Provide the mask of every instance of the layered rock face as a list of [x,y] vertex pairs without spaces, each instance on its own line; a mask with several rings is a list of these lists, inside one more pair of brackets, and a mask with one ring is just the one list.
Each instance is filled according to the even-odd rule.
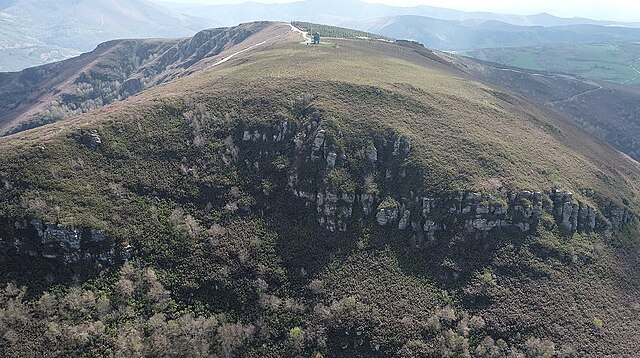
[[[509,191],[503,188],[488,194],[472,191],[437,195],[421,195],[420,190],[407,179],[406,159],[411,153],[411,140],[398,134],[375,138],[358,148],[343,149],[335,144],[335,139],[316,121],[299,127],[284,121],[270,127],[244,129],[238,139],[246,162],[257,168],[259,162],[269,159],[269,155],[286,155],[293,159],[288,169],[288,189],[309,207],[315,209],[319,225],[330,232],[345,232],[350,224],[373,219],[380,226],[413,231],[418,242],[423,238],[431,239],[440,232],[465,232],[483,236],[494,230],[511,229],[525,233],[534,232],[540,223],[554,223],[565,234],[616,231],[633,222],[634,216],[628,209],[612,204],[597,208],[583,201],[579,201],[573,193],[557,189],[545,191]],[[351,176],[350,171],[356,162],[361,178]],[[582,197],[588,197],[596,194],[584,192]],[[383,192],[378,189],[383,186],[388,188]],[[393,190],[402,187],[406,190]]]
[[331,232],[346,231],[348,221],[354,216],[354,210],[360,210],[360,217],[373,217],[380,226],[393,226],[400,230],[410,229],[432,239],[437,232],[458,232],[462,231],[484,235],[494,229],[515,228],[523,232],[534,232],[544,214],[553,218],[562,231],[568,234],[576,233],[605,232],[618,231],[635,220],[631,212],[612,204],[605,213],[601,213],[595,208],[583,203],[572,201],[572,193],[560,191],[552,191],[548,193],[523,191],[516,193],[507,193],[496,195],[469,192],[438,197],[422,197],[404,198],[399,201],[390,197],[383,201],[369,194],[355,195],[348,195],[329,192],[320,192],[316,194],[298,191],[291,185],[293,193],[305,201],[308,206],[316,206],[319,224]]
[[21,256],[36,258],[43,258],[56,261],[66,265],[76,264],[82,262],[88,263],[97,262],[103,265],[112,266],[130,255],[126,250],[118,250],[113,240],[104,232],[89,228],[70,228],[51,223],[46,223],[39,220],[4,221],[0,226],[0,261],[5,261],[8,255]]

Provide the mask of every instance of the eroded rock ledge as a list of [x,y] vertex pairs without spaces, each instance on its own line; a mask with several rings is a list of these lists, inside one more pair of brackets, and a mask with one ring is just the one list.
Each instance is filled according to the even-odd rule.
[[[345,232],[350,224],[368,218],[377,222],[381,226],[413,231],[417,239],[432,238],[439,232],[467,232],[483,236],[494,230],[512,228],[526,233],[535,231],[541,224],[551,228],[555,225],[566,234],[598,232],[607,233],[615,232],[634,221],[634,215],[629,209],[612,203],[596,206],[590,203],[603,200],[586,200],[578,198],[594,198],[597,194],[588,189],[578,195],[558,188],[542,191],[509,191],[500,187],[490,194],[471,191],[438,195],[420,195],[420,189],[410,182],[406,160],[411,152],[411,139],[395,133],[373,138],[356,148],[337,144],[336,138],[316,120],[304,125],[296,125],[284,120],[269,126],[254,127],[244,126],[235,140],[239,144],[244,161],[254,170],[259,170],[262,163],[282,155],[292,159],[288,167],[288,190],[316,210],[319,225],[330,232]],[[361,171],[360,178],[353,177],[348,171],[355,166]],[[382,191],[376,189],[383,186],[388,189]],[[392,190],[402,187],[406,190]]]
[[[399,199],[388,197],[383,200],[370,194],[348,195],[328,191],[315,194],[297,190],[293,184],[290,190],[305,202],[307,206],[316,208],[319,224],[330,232],[344,232],[354,216],[375,218],[379,226],[393,226],[400,230],[410,230],[431,239],[436,233],[446,231],[452,232],[465,231],[470,233],[485,234],[495,229],[516,228],[523,232],[535,231],[544,218],[554,221],[563,232],[568,233],[610,232],[619,230],[633,221],[634,217],[628,210],[611,204],[605,212],[599,212],[596,208],[575,200],[572,193],[556,190],[547,193],[524,191],[497,196],[473,192],[469,192],[438,197],[417,196]],[[360,210],[361,216],[353,213]]]
[[66,227],[51,223],[46,223],[40,220],[8,220],[0,223],[0,262],[6,260],[7,256],[23,256],[35,258],[43,258],[56,261],[66,265],[70,265],[82,262],[87,263],[97,262],[106,266],[113,266],[118,262],[127,258],[131,254],[125,250],[119,250],[112,239],[105,232],[90,228]]

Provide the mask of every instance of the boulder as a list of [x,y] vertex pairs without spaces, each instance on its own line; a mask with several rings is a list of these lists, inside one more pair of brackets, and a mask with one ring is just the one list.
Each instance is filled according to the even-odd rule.
[[102,146],[103,143],[101,137],[96,133],[98,132],[87,132],[82,134],[81,138],[81,142],[85,145],[91,149],[97,149]]
[[335,166],[337,158],[337,154],[335,152],[331,152],[327,154],[326,162],[327,160],[327,168],[329,169],[333,169]]
[[375,163],[377,162],[378,158],[378,153],[377,148],[373,145],[371,145],[366,148],[365,153],[366,157],[370,162]]
[[400,230],[404,230],[409,226],[410,222],[410,217],[411,213],[409,210],[405,210],[404,209],[403,214],[399,221],[398,228]]
[[396,221],[398,218],[398,209],[396,208],[386,208],[388,209],[383,209],[379,210],[376,216],[377,223],[381,226],[386,226],[386,225]]

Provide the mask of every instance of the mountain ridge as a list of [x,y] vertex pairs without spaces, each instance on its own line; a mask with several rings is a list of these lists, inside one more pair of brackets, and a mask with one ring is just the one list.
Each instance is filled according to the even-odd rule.
[[[205,28],[236,25],[242,23],[265,20],[278,21],[304,21],[350,27],[365,30],[363,21],[373,18],[409,15],[427,16],[453,22],[498,21],[524,27],[547,26],[562,26],[584,24],[597,25],[608,29],[639,28],[640,24],[590,20],[581,18],[567,19],[541,14],[529,16],[460,11],[426,6],[409,8],[402,8],[356,1],[342,2],[336,6],[328,6],[321,2],[299,2],[283,4],[244,4],[209,6],[182,5],[144,0],[122,0],[118,2],[102,0],[92,2],[65,0],[57,5],[43,0],[18,0],[4,3],[0,18],[0,32],[6,34],[0,41],[0,71],[17,71],[25,68],[69,58],[91,50],[99,43],[112,39],[138,37],[173,37],[190,36]],[[588,41],[612,40],[616,36],[597,34],[591,29]],[[379,33],[390,37],[404,37],[419,40],[432,48],[433,44],[415,36]],[[468,49],[472,46],[443,46],[438,49]],[[502,46],[499,40],[484,45],[489,47]],[[510,34],[506,33],[490,35],[508,38]],[[569,31],[562,31],[565,36]]]
[[[247,24],[230,29],[204,30],[191,39],[179,40],[146,40],[114,41],[99,46],[95,55],[88,54],[69,61],[26,70],[21,73],[0,74],[0,92],[5,93],[0,104],[0,133],[12,133],[94,109],[106,104],[123,99],[144,89],[203,69],[225,59],[224,51],[234,53],[229,47],[237,46],[257,29],[255,24]],[[472,77],[498,85],[570,117],[593,134],[607,141],[615,147],[638,161],[640,157],[634,138],[640,131],[636,124],[633,98],[639,94],[634,89],[601,82],[597,84],[579,77],[526,70],[478,61],[472,61],[440,52],[434,52],[416,44],[398,41],[433,59],[458,68],[461,73],[470,72]],[[237,49],[243,51],[270,39],[263,37]],[[77,66],[85,67],[89,65],[76,63],[86,58],[97,58],[96,62],[81,71]],[[117,51],[110,58],[99,53],[110,46],[116,46]],[[619,104],[614,111],[601,111],[600,108],[607,108],[606,101],[614,101]],[[350,32],[336,27],[333,31],[339,36]],[[49,82],[57,78],[59,82],[55,85]],[[23,84],[17,85],[19,81],[31,84],[27,87]],[[117,58],[129,58],[126,63]],[[591,96],[589,101],[577,102]],[[107,70],[114,73],[108,75]]]
[[[213,58],[243,41],[267,25],[256,23],[237,27],[231,30],[215,29],[201,31],[192,38],[180,40],[114,40],[100,45],[92,52],[74,59],[30,69],[17,73],[0,74],[0,90],[6,93],[0,114],[0,131],[4,133],[14,132],[64,118],[75,113],[81,113],[126,98],[139,92],[146,87],[169,81],[176,77],[187,75],[196,69],[212,65]],[[25,83],[30,84],[28,88],[23,88]]]
[[[239,9],[238,13],[245,13],[238,18],[231,16],[232,22],[225,25],[232,25],[236,22],[242,22],[259,20],[253,17],[252,8],[262,15],[274,13],[283,18],[260,18],[261,21],[266,19],[287,21],[298,20],[304,20],[314,22],[321,22],[341,26],[345,23],[333,22],[340,18],[347,18],[343,20],[363,20],[383,17],[405,15],[414,15],[437,18],[444,20],[495,20],[521,26],[556,26],[580,24],[607,25],[615,25],[631,27],[640,27],[640,23],[634,22],[601,21],[578,17],[572,18],[563,18],[544,13],[531,15],[504,14],[485,12],[470,12],[430,6],[398,7],[381,4],[368,3],[360,1],[342,1],[337,6],[331,7],[320,1],[307,1],[284,4],[270,4],[256,3],[229,5],[203,5],[172,3],[168,1],[157,1],[161,4],[184,13],[198,14],[207,16],[218,20],[228,18],[232,9]],[[308,17],[310,12],[318,14],[321,18]],[[216,18],[216,11],[226,14]],[[352,14],[350,19],[345,14]]]

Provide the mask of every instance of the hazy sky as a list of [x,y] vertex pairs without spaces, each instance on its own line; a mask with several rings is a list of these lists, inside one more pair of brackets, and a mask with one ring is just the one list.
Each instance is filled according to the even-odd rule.
[[[609,0],[605,1],[583,0],[365,0],[369,2],[384,3],[391,5],[402,6],[429,5],[469,11],[487,11],[505,13],[530,14],[545,12],[564,17],[572,17],[579,16],[607,20],[640,21],[640,0]],[[244,2],[247,0],[163,0],[173,2],[215,4]],[[255,1],[268,3],[283,2],[291,2],[296,0],[252,0]],[[328,3],[336,0],[329,0]]]

